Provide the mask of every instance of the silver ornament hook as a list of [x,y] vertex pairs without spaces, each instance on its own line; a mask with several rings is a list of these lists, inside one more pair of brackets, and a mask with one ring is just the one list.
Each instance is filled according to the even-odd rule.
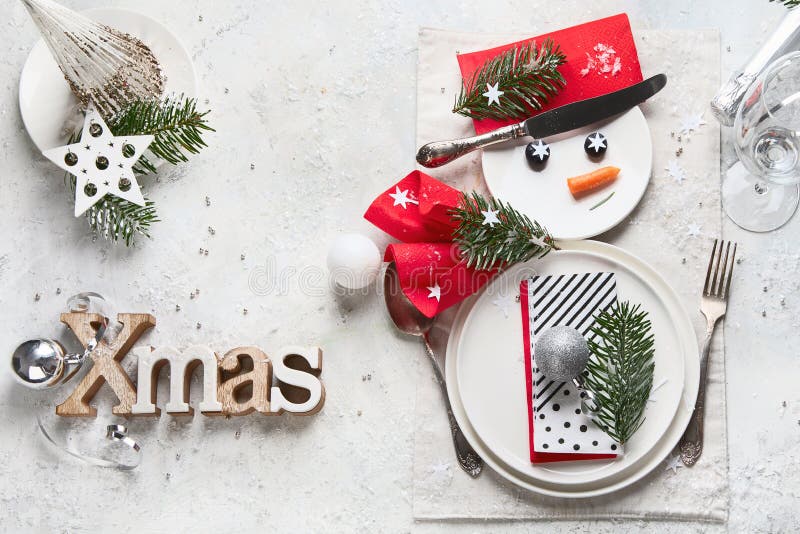
[[68,298],[68,310],[76,312],[89,312],[94,304],[98,303],[103,321],[95,336],[86,342],[86,347],[82,353],[67,353],[63,345],[57,340],[46,338],[29,340],[19,345],[12,355],[11,366],[15,379],[21,384],[33,389],[48,389],[59,385],[67,381],[77,373],[88,356],[102,339],[113,340],[119,330],[115,327],[109,328],[109,315],[103,308],[104,299],[100,294],[92,292],[83,292]]

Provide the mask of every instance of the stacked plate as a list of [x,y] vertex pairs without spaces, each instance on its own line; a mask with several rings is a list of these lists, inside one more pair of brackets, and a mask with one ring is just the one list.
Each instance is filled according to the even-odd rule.
[[[594,241],[562,242],[563,250],[552,253],[543,259],[512,267],[480,292],[463,303],[451,330],[446,357],[446,378],[453,411],[467,438],[488,464],[509,481],[535,492],[557,497],[582,498],[606,494],[634,483],[662,462],[677,443],[690,418],[699,385],[699,351],[693,327],[677,296],[660,275],[642,260],[614,246]],[[653,392],[646,408],[644,424],[624,447],[624,454],[613,460],[585,461],[531,464],[530,457],[522,322],[518,304],[508,305],[519,292],[519,283],[532,275],[557,275],[600,271],[616,273],[618,298],[640,304],[649,313],[655,338],[655,372]]]
[[[66,125],[74,123],[83,124],[83,115],[76,115],[79,103],[72,93],[44,40],[39,40],[31,51],[21,73],[19,91],[20,112],[26,129],[37,148],[42,151],[65,144],[67,137],[64,132]],[[197,92],[196,76],[190,55],[173,34],[165,27],[151,18],[136,12],[117,8],[97,8],[82,12],[91,18],[138,37],[151,49],[159,61],[166,75],[165,94],[183,95],[195,98]]]

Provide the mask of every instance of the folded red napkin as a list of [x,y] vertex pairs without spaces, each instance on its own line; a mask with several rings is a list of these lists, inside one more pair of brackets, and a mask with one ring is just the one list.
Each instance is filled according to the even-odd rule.
[[[566,80],[566,86],[545,106],[544,110],[581,100],[603,95],[630,86],[643,80],[637,53],[628,18],[625,13],[582,24],[521,41],[482,51],[457,55],[462,77],[466,80],[488,60],[511,48],[533,40],[539,43],[549,37],[560,46],[568,61],[558,69]],[[480,134],[517,121],[499,121],[487,119],[474,121],[476,133]]]
[[477,291],[496,275],[496,270],[482,271],[468,268],[461,260],[458,248],[452,241],[452,233],[455,227],[448,212],[459,204],[462,195],[459,191],[419,171],[413,171],[376,198],[366,211],[365,218],[393,237],[404,242],[388,245],[383,260],[395,262],[401,287],[404,293],[420,312],[428,317],[432,317]]

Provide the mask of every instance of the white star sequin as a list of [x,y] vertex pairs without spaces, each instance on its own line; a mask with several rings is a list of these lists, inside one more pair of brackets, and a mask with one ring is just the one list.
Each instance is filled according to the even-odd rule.
[[697,237],[701,235],[702,231],[702,227],[699,225],[695,223],[690,223],[687,227],[687,235],[690,237]]
[[492,210],[490,209],[486,211],[481,211],[481,213],[484,217],[482,224],[484,225],[488,225],[492,227],[496,224],[501,223],[497,216],[499,212],[498,210]]
[[546,249],[550,247],[551,245],[549,244],[544,240],[534,235],[531,235],[530,239],[529,237],[529,242],[541,248]]
[[494,299],[492,300],[492,304],[500,308],[506,318],[510,317],[509,316],[509,310],[513,308],[518,305],[516,296],[512,294],[506,295],[499,295]]
[[670,159],[665,169],[670,177],[680,184],[686,179],[686,175],[684,169],[680,165],[676,159]]
[[698,130],[701,126],[707,124],[703,119],[703,113],[699,113],[701,114],[684,116],[681,120],[681,128],[680,130],[682,134],[689,134],[690,132]]
[[441,296],[441,289],[437,282],[434,286],[427,287],[430,293],[429,292],[428,298],[435,298],[439,303]]
[[433,465],[432,465],[430,469],[433,474],[441,474],[448,473],[450,469],[451,465],[450,463],[441,461]]
[[533,149],[533,157],[537,157],[540,162],[543,162],[550,154],[550,150],[548,145],[540,140],[535,143],[532,143],[531,145]]
[[679,454],[676,455],[667,459],[666,464],[665,472],[666,471],[672,470],[675,475],[678,469],[685,467],[681,459]]
[[590,145],[586,148],[593,150],[597,153],[602,149],[606,147],[606,140],[600,133],[596,133],[588,137]]
[[43,151],[43,155],[62,169],[76,177],[75,198],[75,216],[79,216],[109,194],[116,196],[140,206],[145,206],[145,201],[133,172],[133,166],[148,148],[155,136],[149,135],[125,136],[115,137],[91,103],[85,117],[80,142]]
[[487,91],[481,95],[488,98],[488,103],[487,105],[491,106],[493,102],[499,104],[499,97],[505,93],[498,90],[499,82],[492,86],[486,83]]
[[406,203],[409,203],[418,205],[420,203],[416,200],[412,199],[408,196],[410,190],[405,190],[401,191],[397,185],[395,193],[390,193],[389,195],[394,201],[393,207],[400,205],[403,209],[407,209]]
[[656,385],[651,388],[650,397],[648,398],[648,402],[653,403],[657,402],[655,401],[657,400],[653,398],[657,391],[659,389],[665,385],[668,381],[669,380],[665,378],[660,382]]

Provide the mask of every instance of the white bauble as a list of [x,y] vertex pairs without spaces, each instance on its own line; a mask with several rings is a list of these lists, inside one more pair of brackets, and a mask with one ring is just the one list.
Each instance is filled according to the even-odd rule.
[[361,234],[342,234],[331,243],[328,253],[327,262],[331,277],[338,285],[348,289],[360,289],[371,285],[376,279],[382,263],[380,251],[373,241]]

